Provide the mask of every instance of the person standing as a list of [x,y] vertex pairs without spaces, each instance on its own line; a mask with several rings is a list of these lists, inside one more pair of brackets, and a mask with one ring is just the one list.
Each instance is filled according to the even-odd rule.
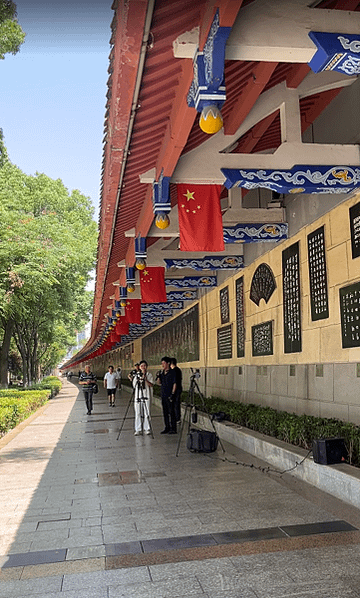
[[91,415],[93,408],[93,401],[92,401],[94,385],[97,380],[95,375],[91,371],[90,365],[86,365],[84,369],[80,376],[79,383],[82,387],[83,392],[87,409],[87,415]]
[[115,397],[116,389],[118,385],[118,378],[117,374],[114,370],[114,368],[111,364],[108,368],[108,372],[104,376],[103,382],[104,384],[104,388],[106,388],[109,401],[109,407],[115,407]]
[[175,377],[174,373],[170,368],[170,357],[164,356],[161,361],[162,370],[158,371],[156,378],[161,386],[161,394],[163,414],[165,427],[161,434],[176,434],[177,430],[176,427],[175,406],[175,402],[173,392]]
[[134,376],[132,382],[134,389],[134,400],[135,422],[135,430],[134,435],[140,435],[144,432],[146,434],[151,434],[150,412],[154,381],[151,373],[147,371],[148,363],[144,360],[140,361],[139,373]]
[[122,387],[122,371],[121,367],[118,367],[116,373],[117,373],[118,381],[118,387],[120,391]]
[[128,374],[128,378],[132,384],[133,379],[136,374],[140,373],[140,366],[139,362],[136,362],[134,365],[134,369]]
[[177,365],[177,359],[174,357],[170,359],[170,366],[175,376],[173,391],[172,395],[173,394],[175,398],[175,416],[177,424],[179,424],[181,419],[181,406],[180,408],[181,400],[181,394],[183,389],[182,386],[182,373],[181,369]]

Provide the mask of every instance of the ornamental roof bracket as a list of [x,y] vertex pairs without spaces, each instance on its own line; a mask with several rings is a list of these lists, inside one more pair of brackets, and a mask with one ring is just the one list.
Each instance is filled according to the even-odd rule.
[[[254,106],[234,135],[226,136],[223,130],[219,131],[216,136],[211,137],[200,146],[182,156],[178,162],[171,179],[171,183],[209,183],[224,184],[225,178],[222,169],[291,169],[295,164],[322,165],[337,165],[355,166],[360,163],[359,145],[349,144],[302,143],[299,100],[320,92],[350,85],[355,81],[356,77],[349,77],[333,72],[317,74],[310,73],[297,89],[289,89],[284,82],[261,94]],[[262,154],[232,154],[228,151],[246,132],[263,119],[276,111],[280,110],[282,144],[272,153]]]
[[194,107],[201,115],[199,123],[200,128],[205,132],[211,134],[218,132],[223,127],[223,122],[220,111],[226,99],[226,91],[224,81],[224,74],[225,52],[226,42],[231,31],[230,27],[220,27],[219,8],[215,14],[203,51],[201,52],[197,49],[194,59],[194,77],[187,96],[187,102],[189,107]]

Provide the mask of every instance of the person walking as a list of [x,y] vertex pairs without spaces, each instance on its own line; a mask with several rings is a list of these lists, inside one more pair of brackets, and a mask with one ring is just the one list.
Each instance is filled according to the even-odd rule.
[[118,376],[116,372],[115,373],[114,368],[111,364],[108,368],[108,372],[104,376],[103,383],[105,388],[107,389],[107,393],[110,407],[115,407],[115,397],[116,389],[118,385]]
[[86,365],[84,369],[80,376],[79,383],[82,387],[83,392],[87,409],[87,415],[91,415],[93,408],[93,401],[92,401],[94,385],[97,380],[95,375],[91,371],[90,365]]
[[133,377],[132,384],[134,388],[134,400],[135,422],[135,430],[134,435],[138,436],[144,432],[146,434],[151,434],[150,412],[154,381],[151,373],[147,371],[148,364],[144,359],[140,363],[139,372]]
[[165,427],[161,434],[176,434],[177,431],[176,427],[175,406],[175,402],[173,392],[175,381],[175,376],[173,372],[170,368],[170,357],[164,356],[161,361],[162,370],[157,373],[156,379],[161,386],[161,394],[163,414]]
[[174,357],[170,359],[170,367],[175,375],[175,379],[174,383],[173,392],[175,404],[175,413],[176,423],[179,424],[181,420],[181,394],[183,389],[182,386],[182,373],[181,369],[177,365],[177,359]]

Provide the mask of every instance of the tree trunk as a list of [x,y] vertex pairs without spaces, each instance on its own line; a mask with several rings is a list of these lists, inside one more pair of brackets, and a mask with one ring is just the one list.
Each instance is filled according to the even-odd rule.
[[15,331],[16,332],[15,337],[16,343],[22,359],[23,386],[26,387],[29,385],[31,377],[29,375],[29,368],[28,366],[29,362],[29,358],[26,343],[22,334],[22,331],[18,324],[16,324]]
[[14,321],[11,319],[7,319],[9,320],[4,321],[4,333],[3,342],[0,351],[0,388],[7,388],[8,384],[8,359],[10,348],[10,344],[14,328]]

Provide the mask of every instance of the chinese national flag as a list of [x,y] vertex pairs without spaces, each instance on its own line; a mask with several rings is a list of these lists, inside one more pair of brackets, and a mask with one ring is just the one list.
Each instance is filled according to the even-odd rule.
[[133,299],[131,300],[127,299],[125,309],[125,322],[130,323],[137,324],[141,324],[141,299]]
[[223,251],[224,247],[223,228],[220,204],[220,197],[221,185],[179,184],[177,186],[178,209],[180,236],[180,251],[205,251],[210,252]]
[[125,321],[125,317],[122,317],[117,320],[115,331],[116,330],[117,335],[125,335],[129,334],[129,323]]
[[142,303],[160,303],[167,302],[166,287],[164,277],[165,269],[162,267],[146,267],[144,270],[140,271],[140,284]]

